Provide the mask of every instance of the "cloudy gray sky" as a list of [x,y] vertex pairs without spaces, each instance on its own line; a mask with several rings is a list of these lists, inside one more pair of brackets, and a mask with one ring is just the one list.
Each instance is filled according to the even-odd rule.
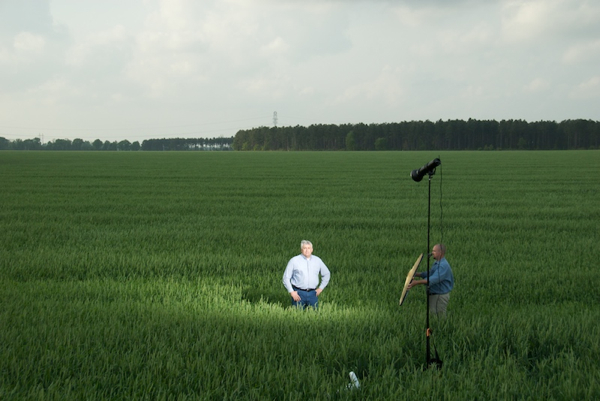
[[45,142],[58,138],[142,141],[149,138],[234,136],[238,129],[273,125],[273,112],[277,112],[279,126],[335,123],[380,123],[412,120],[489,119],[561,120],[579,118],[600,120],[600,0],[483,1],[479,0],[345,0],[0,0],[0,136],[13,140],[42,136]]

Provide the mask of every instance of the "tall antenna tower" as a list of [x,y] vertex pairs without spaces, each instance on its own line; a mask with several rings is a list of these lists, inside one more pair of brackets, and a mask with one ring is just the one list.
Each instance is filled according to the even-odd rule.
[[278,119],[277,115],[277,111],[274,111],[273,114],[273,123],[274,127],[277,127]]

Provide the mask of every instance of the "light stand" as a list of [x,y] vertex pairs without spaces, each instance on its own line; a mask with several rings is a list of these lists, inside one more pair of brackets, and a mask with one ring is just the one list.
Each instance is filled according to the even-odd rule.
[[[432,363],[430,348],[431,329],[430,328],[430,314],[429,310],[430,298],[429,294],[430,290],[429,280],[430,276],[430,256],[427,259],[427,283],[426,290],[427,300],[426,305],[427,309],[426,316],[426,367],[428,368],[432,366]],[[427,252],[429,252],[430,246],[430,226],[431,204],[431,181],[432,177],[435,173],[435,168],[429,172],[428,189],[428,208],[427,231]],[[440,365],[439,357],[433,362]]]
[[[436,158],[421,168],[411,172],[411,177],[415,182],[420,182],[425,174],[428,174],[429,178],[428,191],[428,207],[427,230],[427,248],[425,254],[429,253],[430,245],[430,226],[431,204],[431,181],[432,177],[435,173],[436,167],[441,164],[440,158]],[[429,307],[430,289],[429,285],[430,259],[428,256],[427,261],[427,280],[426,293],[427,299],[426,306],[427,310],[426,317],[426,369],[434,365],[441,368],[442,363],[438,356],[434,359],[431,358],[431,350],[430,345],[431,333],[429,314],[430,316]]]

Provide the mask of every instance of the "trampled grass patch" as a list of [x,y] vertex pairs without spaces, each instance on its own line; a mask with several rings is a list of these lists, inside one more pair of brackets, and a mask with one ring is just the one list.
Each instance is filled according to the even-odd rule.
[[[46,398],[259,399],[353,398],[358,399],[488,399],[492,398],[591,399],[600,397],[599,371],[600,341],[597,268],[600,212],[600,154],[596,151],[556,152],[154,152],[0,152],[0,345],[0,399]],[[426,252],[428,182],[414,183],[408,173],[437,156],[443,161],[432,181],[431,242],[445,241],[456,280],[447,320],[432,319],[433,342],[445,363],[442,371],[425,370],[425,295],[422,287],[412,290],[402,308],[397,304],[405,276],[418,254]],[[280,281],[287,260],[298,253],[301,239],[309,239],[332,272],[332,282],[322,294],[320,311],[294,311]],[[343,391],[353,370],[362,382],[360,392]]]

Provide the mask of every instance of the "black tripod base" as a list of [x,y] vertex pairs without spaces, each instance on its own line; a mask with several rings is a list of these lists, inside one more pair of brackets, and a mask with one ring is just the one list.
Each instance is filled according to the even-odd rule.
[[428,363],[424,369],[424,370],[431,369],[436,369],[441,370],[443,366],[443,362],[441,359],[437,358],[432,358]]

